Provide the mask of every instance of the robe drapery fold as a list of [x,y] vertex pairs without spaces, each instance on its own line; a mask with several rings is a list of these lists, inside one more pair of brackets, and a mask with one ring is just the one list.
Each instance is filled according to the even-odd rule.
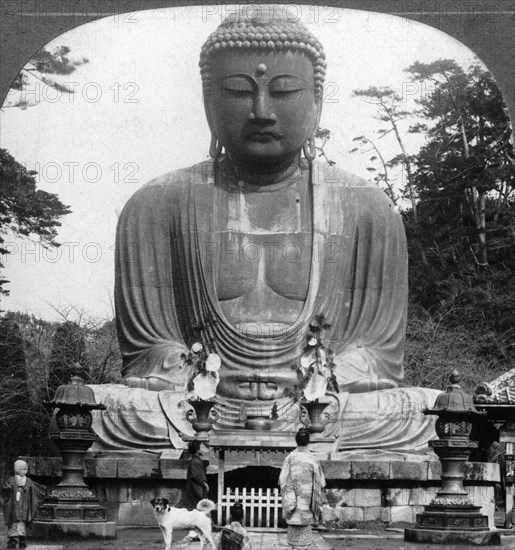
[[342,385],[365,379],[388,379],[399,383],[403,377],[402,365],[407,296],[407,261],[405,237],[401,219],[384,193],[367,181],[342,171],[327,176],[322,167],[315,166],[311,196],[313,217],[310,281],[307,297],[297,323],[279,334],[262,337],[243,333],[226,320],[216,295],[215,276],[219,246],[216,208],[235,198],[235,190],[227,180],[224,161],[219,166],[207,161],[189,168],[170,173],[154,180],[135,193],[121,213],[117,233],[115,298],[119,338],[124,364],[124,376],[153,377],[181,385],[180,356],[198,336],[194,329],[199,325],[205,326],[204,336],[214,341],[224,369],[242,371],[264,368],[289,369],[300,358],[313,317],[322,312],[332,325],[331,346],[335,353],[336,377]]

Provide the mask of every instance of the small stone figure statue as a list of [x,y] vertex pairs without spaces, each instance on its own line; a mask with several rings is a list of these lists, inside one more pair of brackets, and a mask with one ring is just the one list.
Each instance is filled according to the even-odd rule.
[[31,523],[40,500],[46,492],[45,486],[37,483],[27,477],[28,467],[27,463],[21,459],[14,462],[14,469],[15,475],[9,478],[2,488],[2,495],[4,503],[4,511],[5,519],[8,529],[7,535],[8,537],[7,548],[17,548],[17,542],[19,542],[19,548],[27,548],[27,528]]

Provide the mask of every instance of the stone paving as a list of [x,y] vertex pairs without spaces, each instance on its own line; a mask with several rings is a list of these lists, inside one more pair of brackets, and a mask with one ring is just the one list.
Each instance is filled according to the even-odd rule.
[[[108,541],[70,541],[60,544],[29,541],[28,550],[117,550],[129,550],[143,548],[150,550],[159,549],[163,547],[160,531],[152,529],[129,529],[118,532],[117,539]],[[249,532],[253,550],[274,550],[288,548],[286,540],[286,530],[280,529],[257,530]],[[200,546],[199,542],[181,543],[181,538],[187,533],[179,532],[174,534],[174,541],[171,549],[184,550],[197,550]],[[331,550],[332,546],[319,535],[316,531],[313,538],[313,550]],[[208,546],[204,546],[206,550],[210,550]]]
[[[471,550],[470,546],[460,545],[456,546],[407,543],[403,541],[403,534],[401,530],[370,533],[360,531],[324,532],[323,537],[318,533],[314,533],[314,543],[311,550]],[[119,531],[117,539],[106,541],[64,541],[60,544],[29,541],[28,550],[163,550],[163,539],[158,529],[127,529]],[[268,550],[289,549],[286,540],[286,530],[271,530],[250,531],[253,550]],[[200,546],[199,542],[183,543],[179,542],[187,532],[176,532],[171,550],[198,550]],[[502,535],[502,545],[499,550],[515,550],[515,535]],[[5,548],[3,539],[0,543],[0,548]],[[206,550],[211,550],[208,546],[204,546]]]
[[[249,534],[253,550],[268,550],[289,548],[289,547],[286,541],[286,530],[274,530],[272,533],[271,530],[261,532],[250,532]],[[313,532],[313,541],[312,550],[331,550],[332,546],[324,539],[320,535],[318,532]]]

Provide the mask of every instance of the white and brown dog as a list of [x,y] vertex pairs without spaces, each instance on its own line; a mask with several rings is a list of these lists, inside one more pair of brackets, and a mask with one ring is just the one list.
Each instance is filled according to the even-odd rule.
[[168,500],[164,498],[154,498],[151,502],[157,522],[163,533],[165,545],[165,550],[171,550],[172,537],[174,529],[183,530],[188,529],[195,530],[198,534],[200,538],[200,548],[202,549],[204,545],[204,537],[208,540],[214,550],[215,546],[212,536],[212,525],[210,516],[210,512],[216,508],[215,503],[210,500],[206,499],[201,500],[197,505],[197,509],[190,511],[184,508],[175,508],[170,506]]

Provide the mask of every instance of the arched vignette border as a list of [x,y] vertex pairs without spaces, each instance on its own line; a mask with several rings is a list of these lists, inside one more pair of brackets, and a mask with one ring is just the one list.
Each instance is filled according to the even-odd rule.
[[240,0],[220,2],[177,0],[0,0],[0,46],[2,53],[0,61],[0,80],[1,102],[3,102],[14,78],[34,53],[58,36],[82,24],[111,15],[129,13],[142,10],[191,5],[226,5],[287,3],[311,6],[315,5],[371,11],[398,16],[427,24],[452,36],[471,49],[485,64],[493,74],[500,87],[512,121],[515,119],[515,66],[513,54],[515,50],[515,2],[511,0],[309,0],[277,2],[266,0],[259,2]]

